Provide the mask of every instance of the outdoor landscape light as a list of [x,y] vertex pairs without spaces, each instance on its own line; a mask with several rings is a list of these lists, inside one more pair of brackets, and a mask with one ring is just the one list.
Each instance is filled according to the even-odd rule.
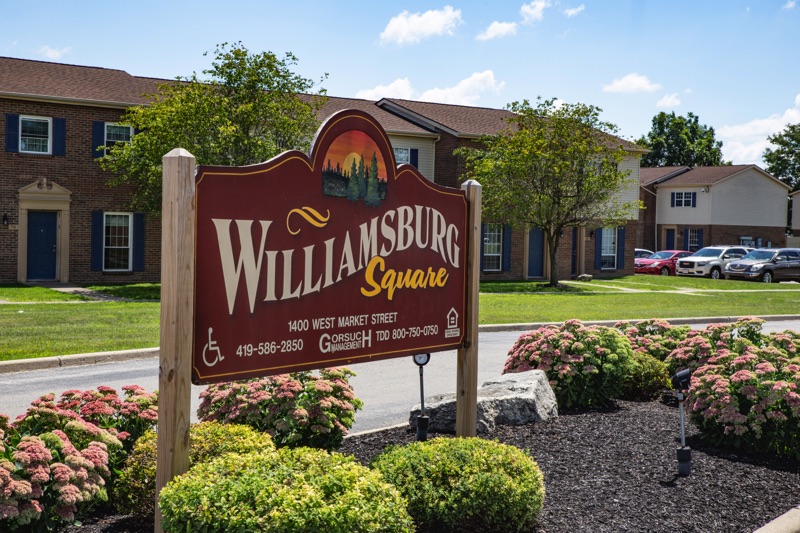
[[688,476],[691,472],[691,449],[685,445],[684,391],[688,389],[691,376],[691,370],[687,368],[676,372],[671,378],[673,386],[676,390],[679,403],[680,421],[680,435],[681,445],[677,448],[678,472],[680,476]]
[[420,378],[420,414],[417,418],[417,422],[416,441],[427,441],[427,432],[429,425],[429,417],[425,415],[424,395],[423,374],[423,368],[430,360],[430,353],[414,354],[413,359],[414,363],[418,365]]

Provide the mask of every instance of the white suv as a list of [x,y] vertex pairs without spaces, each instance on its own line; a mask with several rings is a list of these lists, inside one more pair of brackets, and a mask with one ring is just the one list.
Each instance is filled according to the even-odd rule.
[[749,252],[752,248],[737,246],[709,246],[699,250],[692,255],[681,259],[677,262],[676,269],[676,274],[680,276],[701,276],[710,277],[713,279],[720,279],[726,265],[730,262],[739,259]]

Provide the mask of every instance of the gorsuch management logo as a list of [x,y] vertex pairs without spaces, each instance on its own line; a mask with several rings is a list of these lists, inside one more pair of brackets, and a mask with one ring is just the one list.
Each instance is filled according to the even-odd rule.
[[464,192],[431,184],[411,165],[396,167],[387,135],[372,117],[359,111],[343,111],[330,118],[319,130],[310,156],[292,150],[264,164],[247,167],[199,167],[196,178],[196,283],[193,382],[206,383],[456,348],[463,341],[467,207]]

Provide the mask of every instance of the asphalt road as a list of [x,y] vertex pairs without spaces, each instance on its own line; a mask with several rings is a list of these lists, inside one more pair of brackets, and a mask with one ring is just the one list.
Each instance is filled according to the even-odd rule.
[[[0,374],[0,412],[14,417],[23,413],[33,399],[51,392],[58,394],[69,389],[91,389],[103,384],[118,389],[127,384],[137,384],[149,390],[158,389],[158,358],[148,358],[107,363]],[[364,401],[364,409],[358,412],[351,432],[360,432],[408,422],[410,409],[420,401],[420,379],[419,370],[410,357],[351,365],[357,375],[350,380],[357,396]],[[479,334],[479,384],[488,379],[500,375],[509,349],[520,335],[520,331],[502,331]],[[456,351],[432,353],[431,361],[424,367],[423,383],[425,396],[456,391]],[[800,331],[800,320],[766,322],[763,331],[768,332],[790,329]],[[196,412],[203,386],[192,386],[192,413]],[[704,327],[702,323],[694,327]]]

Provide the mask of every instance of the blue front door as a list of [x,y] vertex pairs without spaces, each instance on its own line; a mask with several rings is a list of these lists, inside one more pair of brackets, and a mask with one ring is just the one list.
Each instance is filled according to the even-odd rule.
[[666,229],[666,243],[663,249],[670,250],[675,250],[675,229]]
[[543,277],[544,253],[544,240],[542,230],[537,228],[532,228],[529,232],[529,245],[528,268],[528,278],[539,278]]
[[56,276],[57,219],[57,212],[32,211],[28,212],[28,235],[27,242],[28,246],[27,275],[27,280],[55,280]]

